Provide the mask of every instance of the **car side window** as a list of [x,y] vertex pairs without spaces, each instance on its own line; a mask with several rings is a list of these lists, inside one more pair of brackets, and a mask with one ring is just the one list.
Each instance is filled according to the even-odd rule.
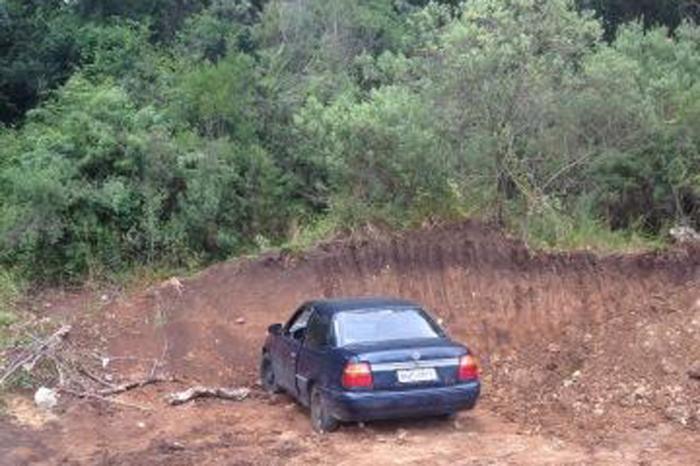
[[330,318],[326,314],[315,313],[310,319],[305,341],[306,346],[313,349],[318,349],[327,346],[330,342],[329,336],[330,324]]
[[300,335],[298,331],[306,328],[308,324],[309,319],[314,309],[310,307],[306,307],[298,312],[296,315],[288,325],[286,333],[287,335],[291,335],[294,339],[298,335]]

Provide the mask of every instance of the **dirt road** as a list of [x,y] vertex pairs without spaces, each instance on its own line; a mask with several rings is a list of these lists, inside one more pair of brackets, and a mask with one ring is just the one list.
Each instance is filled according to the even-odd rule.
[[225,464],[238,465],[327,464],[350,465],[487,464],[692,464],[689,458],[700,458],[697,436],[681,432],[667,424],[637,431],[610,439],[603,445],[588,447],[553,436],[535,434],[494,414],[487,404],[476,411],[460,415],[456,421],[426,420],[374,423],[364,426],[347,426],[334,435],[320,436],[310,431],[307,414],[283,395],[273,399],[253,399],[239,403],[201,402],[176,408],[164,408],[153,389],[129,399],[153,407],[153,411],[143,411],[83,403],[70,407],[60,418],[37,430],[12,424],[1,429],[0,456],[3,464],[90,464],[135,465]]
[[588,253],[560,254],[535,253],[488,226],[470,222],[400,234],[369,234],[328,243],[302,256],[279,254],[217,265],[188,280],[172,281],[129,295],[115,293],[60,295],[50,292],[38,299],[52,301],[40,311],[54,320],[74,324],[73,342],[112,359],[105,371],[115,379],[141,376],[150,367],[123,356],[164,357],[163,370],[188,381],[233,386],[255,386],[259,348],[268,324],[283,320],[302,300],[322,296],[387,295],[417,299],[439,316],[455,338],[469,343],[481,358],[484,374],[484,399],[474,412],[462,414],[455,423],[436,420],[405,421],[344,427],[339,434],[320,437],[311,432],[306,414],[284,396],[269,399],[254,389],[252,398],[240,403],[202,401],[179,407],[165,407],[162,394],[177,387],[161,385],[127,393],[119,399],[148,408],[144,410],[94,401],[65,401],[55,420],[40,417],[26,400],[14,398],[0,427],[0,464],[373,464],[700,464],[700,382],[689,377],[687,369],[700,360],[700,253],[689,249],[601,258]]

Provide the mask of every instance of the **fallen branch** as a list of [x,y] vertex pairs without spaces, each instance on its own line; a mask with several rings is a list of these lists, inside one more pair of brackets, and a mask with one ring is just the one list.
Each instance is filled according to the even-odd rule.
[[166,396],[166,401],[171,405],[178,405],[186,403],[196,398],[209,397],[217,398],[236,401],[241,401],[248,397],[251,391],[247,388],[225,388],[213,387],[195,386],[183,391],[172,393]]
[[64,325],[58,330],[45,340],[38,342],[30,348],[8,368],[0,378],[0,386],[4,384],[15,372],[21,368],[25,367],[30,371],[48,352],[61,343],[71,330],[71,325]]
[[80,392],[65,388],[60,388],[59,391],[63,393],[71,395],[81,399],[90,398],[95,399],[109,403],[112,403],[145,411],[151,411],[152,408],[133,403],[128,402],[117,399],[111,398],[94,393],[86,392]]
[[93,351],[74,346],[67,336],[71,330],[71,326],[65,325],[46,338],[41,338],[30,335],[31,339],[25,346],[14,350],[15,356],[10,364],[0,369],[0,386],[21,370],[29,372],[42,387],[54,387],[49,390],[82,399],[94,399],[143,410],[152,409],[130,402],[117,399],[116,395],[157,383],[179,381],[174,377],[166,377],[159,374],[168,350],[168,340],[164,340],[162,352],[159,358],[143,358],[121,357],[120,359],[129,359],[141,361],[151,361],[145,375],[139,379],[112,383],[111,376],[102,374],[97,364],[89,364],[94,354],[99,359],[101,368],[104,371],[112,358],[102,357]]
[[132,381],[115,386],[112,388],[105,389],[97,391],[96,394],[103,396],[107,396],[119,394],[130,390],[143,387],[149,385],[157,383],[166,382],[172,382],[175,380],[172,378],[158,377],[150,377],[144,380],[136,381]]

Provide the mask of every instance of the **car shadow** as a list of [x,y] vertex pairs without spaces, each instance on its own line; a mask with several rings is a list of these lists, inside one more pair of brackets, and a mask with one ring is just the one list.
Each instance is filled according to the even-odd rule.
[[[370,433],[380,435],[394,435],[402,431],[407,431],[412,433],[443,431],[447,432],[457,430],[466,433],[482,433],[486,430],[484,424],[475,411],[460,412],[452,417],[439,417],[431,416],[369,421],[365,422],[347,422],[341,423],[340,432],[351,434]],[[309,418],[309,410],[285,392],[274,395],[264,395],[263,397],[269,405],[291,410],[295,417]],[[311,430],[310,420],[307,428]]]
[[453,417],[419,417],[384,420],[369,421],[364,423],[342,423],[342,429],[348,432],[368,430],[372,431],[378,434],[394,434],[402,430],[418,433],[422,431],[432,431],[441,430],[445,431],[456,430],[467,432],[479,433],[483,431],[482,424],[477,417],[472,413],[461,413]]

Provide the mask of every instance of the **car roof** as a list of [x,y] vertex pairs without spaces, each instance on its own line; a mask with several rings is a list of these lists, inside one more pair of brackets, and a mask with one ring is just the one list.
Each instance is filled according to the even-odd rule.
[[417,303],[407,300],[394,298],[374,297],[367,297],[363,298],[347,298],[327,299],[310,301],[308,304],[312,305],[318,312],[322,312],[332,314],[343,311],[363,310],[389,308],[403,308],[408,307],[417,308],[421,307]]

